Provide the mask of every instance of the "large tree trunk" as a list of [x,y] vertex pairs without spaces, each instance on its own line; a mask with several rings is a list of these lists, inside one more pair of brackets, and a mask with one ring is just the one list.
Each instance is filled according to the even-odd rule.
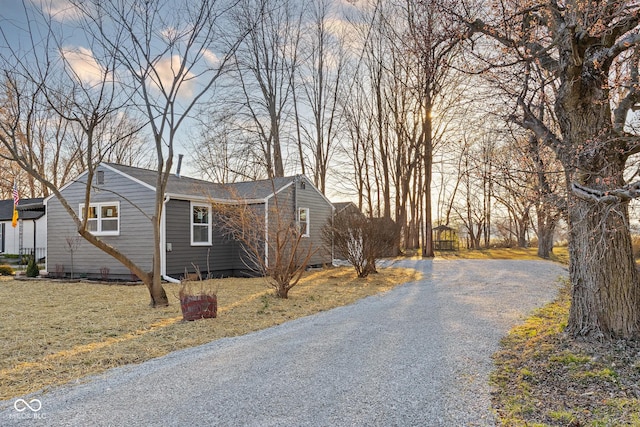
[[569,205],[570,231],[570,274],[572,286],[572,301],[568,326],[568,331],[574,336],[590,336],[598,338],[630,337],[636,334],[639,326],[640,290],[628,226],[628,203],[609,205],[572,197]]
[[602,81],[595,79],[579,82],[567,82],[561,88],[556,108],[564,137],[574,143],[565,149],[561,158],[567,177],[569,198],[567,210],[569,221],[570,276],[572,287],[572,300],[568,325],[568,330],[572,335],[597,338],[629,338],[640,333],[640,291],[631,242],[629,223],[628,202],[619,201],[606,201],[575,192],[575,185],[583,186],[600,195],[624,186],[624,172],[627,158],[621,138],[616,138],[611,132],[611,113]]

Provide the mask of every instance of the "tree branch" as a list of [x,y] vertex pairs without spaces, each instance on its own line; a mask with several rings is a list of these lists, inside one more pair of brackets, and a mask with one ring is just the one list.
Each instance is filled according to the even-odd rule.
[[637,181],[616,189],[604,191],[598,190],[578,184],[575,182],[571,182],[571,189],[574,194],[579,197],[586,200],[592,200],[596,202],[610,204],[630,201],[631,200],[640,197],[640,181]]
[[478,18],[472,22],[467,22],[468,31],[464,37],[469,38],[476,33],[481,33],[492,38],[506,47],[514,49],[525,48],[528,53],[524,59],[529,61],[537,59],[542,67],[547,71],[554,72],[558,69],[559,64],[557,60],[552,57],[548,52],[555,47],[555,42],[546,47],[537,42],[531,41],[526,43],[524,38],[521,40],[515,40],[502,35],[497,29]]
[[561,140],[539,119],[535,115],[526,104],[522,98],[518,98],[517,104],[522,108],[524,117],[520,122],[513,117],[511,121],[515,122],[524,128],[533,132],[539,140],[543,141],[543,142],[558,154],[563,144]]
[[593,67],[598,69],[602,68],[602,64],[609,64],[620,54],[640,44],[640,33],[633,33],[624,37],[607,49],[600,50],[596,55],[594,55],[591,61]]

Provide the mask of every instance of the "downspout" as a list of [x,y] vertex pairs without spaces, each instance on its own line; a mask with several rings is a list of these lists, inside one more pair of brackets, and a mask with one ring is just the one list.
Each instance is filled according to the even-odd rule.
[[269,199],[268,197],[264,200],[265,212],[265,257],[264,262],[266,267],[268,268],[269,266],[269,222],[268,209]]
[[163,203],[163,208],[161,218],[161,224],[160,228],[161,234],[160,238],[161,252],[161,278],[166,281],[172,283],[179,284],[182,282],[179,280],[171,277],[166,274],[166,251],[167,247],[166,242],[166,206],[169,200],[170,200],[170,196],[165,196]]
[[293,217],[296,224],[299,228],[298,208],[297,193],[297,189],[298,185],[299,175],[294,176],[294,180],[293,209]]
[[36,245],[37,241],[36,234],[37,230],[36,229],[36,219],[33,219],[33,253],[34,261],[37,265],[37,256]]
[[[45,210],[44,221],[46,237],[45,250],[45,271],[49,273],[48,262],[48,258],[49,260],[48,253],[48,215],[46,215],[47,207],[47,199],[43,199],[43,205]],[[4,237],[4,232],[3,234],[3,239]]]
[[[335,232],[332,231],[331,238],[331,264],[334,265],[335,255]],[[335,226],[334,221],[335,221],[336,211],[335,207],[332,203],[331,206],[331,230],[335,230]]]

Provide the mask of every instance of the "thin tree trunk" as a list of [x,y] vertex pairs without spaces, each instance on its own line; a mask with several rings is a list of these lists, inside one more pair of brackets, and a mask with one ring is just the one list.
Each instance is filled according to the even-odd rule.
[[537,220],[538,228],[537,234],[538,238],[538,248],[537,255],[542,258],[549,259],[553,251],[554,237],[556,222],[544,208],[540,208],[537,213],[538,221]]

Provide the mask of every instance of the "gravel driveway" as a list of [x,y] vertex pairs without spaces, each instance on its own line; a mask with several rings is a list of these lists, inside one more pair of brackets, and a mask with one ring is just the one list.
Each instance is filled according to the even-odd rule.
[[[219,340],[206,345],[174,353],[139,365],[115,369],[76,385],[59,388],[51,392],[0,402],[0,425],[31,425],[80,426],[96,425],[151,426],[470,426],[494,425],[487,380],[492,367],[491,354],[497,349],[500,338],[527,313],[553,299],[559,286],[556,279],[567,274],[563,266],[543,261],[414,260],[396,263],[424,271],[423,280],[403,285],[385,294],[366,298],[353,305],[332,310],[240,337]],[[32,399],[39,399],[42,409],[33,413],[24,403],[38,404]]]

